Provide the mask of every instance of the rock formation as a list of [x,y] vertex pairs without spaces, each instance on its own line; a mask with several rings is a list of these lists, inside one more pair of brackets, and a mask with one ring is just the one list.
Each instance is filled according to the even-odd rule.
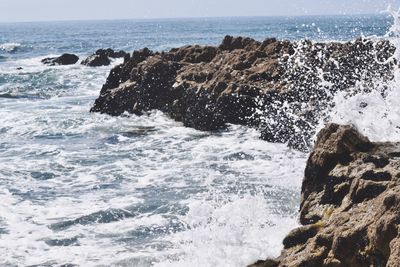
[[[220,46],[188,46],[172,49],[167,52],[153,52],[146,48],[124,56],[124,63],[112,69],[91,110],[116,116],[126,112],[139,115],[154,109],[160,110],[187,126],[202,130],[217,130],[229,123],[259,127],[263,139],[274,142],[285,142],[294,147],[305,150],[310,147],[311,138],[320,119],[324,118],[333,104],[332,100],[337,92],[351,94],[377,87],[375,83],[383,83],[393,78],[393,67],[398,63],[394,56],[395,48],[387,40],[375,41],[363,39],[345,43],[314,43],[307,41],[292,42],[269,39],[261,42],[248,38],[226,36]],[[400,143],[372,143],[353,127],[329,124],[319,134],[314,148],[307,163],[302,189],[300,221],[303,226],[292,231],[283,241],[284,249],[280,257],[258,262],[251,266],[298,267],[329,267],[400,266]]]
[[284,249],[280,257],[258,262],[251,267],[368,267],[400,267],[400,143],[372,143],[352,126],[342,126],[335,124],[328,124],[319,134],[314,148],[309,157],[306,168],[302,188],[302,199],[300,211],[300,221],[303,226],[292,231],[283,241]]
[[87,58],[80,63],[84,65],[92,67],[103,66],[107,66],[111,64],[110,58],[118,58],[126,56],[126,52],[122,51],[114,51],[113,49],[109,48],[107,49],[98,49],[95,53]]
[[392,70],[396,61],[392,58],[395,48],[387,41],[374,41],[363,39],[345,43],[313,43],[309,41],[292,42],[267,39],[261,42],[248,38],[226,36],[219,47],[207,46],[187,46],[173,49],[167,52],[153,52],[147,49],[143,49],[125,57],[124,63],[112,69],[109,76],[91,110],[112,115],[119,115],[125,112],[139,114],[153,109],[157,109],[167,113],[174,119],[182,122],[187,126],[202,130],[214,130],[223,128],[228,123],[259,127],[262,138],[268,141],[288,143],[292,147],[307,150],[310,146],[310,137],[314,135],[317,122],[326,115],[327,110],[332,104],[333,96],[339,91],[353,93],[359,90],[369,90],[375,81],[381,82],[392,78]]
[[41,61],[44,64],[52,66],[57,65],[71,65],[76,63],[79,59],[79,57],[73,54],[64,54],[58,57],[46,58]]

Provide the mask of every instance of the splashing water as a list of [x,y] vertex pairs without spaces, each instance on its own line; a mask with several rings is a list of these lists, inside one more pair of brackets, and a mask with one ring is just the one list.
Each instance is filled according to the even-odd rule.
[[389,11],[393,18],[394,22],[388,33],[383,37],[388,39],[394,45],[396,49],[394,54],[390,60],[395,60],[394,75],[392,80],[380,84],[368,92],[360,93],[350,97],[340,93],[336,95],[334,101],[335,105],[330,115],[330,120],[334,122],[345,124],[353,124],[363,133],[369,137],[372,141],[399,141],[400,137],[400,71],[398,62],[400,58],[400,15],[399,11]]
[[290,146],[306,151],[311,148],[315,135],[326,123],[331,122],[346,124],[354,124],[373,140],[394,140],[398,139],[400,127],[398,98],[399,94],[398,83],[400,74],[398,65],[400,40],[399,35],[400,21],[398,12],[391,12],[394,22],[387,34],[381,37],[377,36],[364,37],[348,42],[321,42],[304,40],[294,41],[292,46],[293,52],[283,56],[279,62],[285,70],[277,87],[282,88],[279,93],[272,92],[258,101],[258,109],[253,117],[261,121],[262,137],[267,140],[286,143]]

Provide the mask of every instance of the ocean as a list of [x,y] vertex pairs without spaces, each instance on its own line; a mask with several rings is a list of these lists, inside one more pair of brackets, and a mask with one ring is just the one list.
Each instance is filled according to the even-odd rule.
[[[362,36],[377,38],[399,36],[387,35],[394,24],[393,17],[384,15],[365,15],[361,16],[259,17],[139,20],[6,23],[0,25],[0,266],[245,266],[257,260],[279,255],[283,237],[298,225],[297,218],[300,200],[300,190],[307,154],[290,148],[283,144],[274,144],[260,140],[257,130],[231,124],[226,131],[204,132],[185,127],[158,111],[139,117],[134,115],[114,117],[89,112],[112,66],[92,68],[78,64],[67,66],[45,66],[40,62],[43,58],[69,52],[76,54],[82,59],[100,48],[122,49],[128,52],[145,47],[159,51],[190,44],[218,45],[226,34],[250,37],[260,40],[270,37],[292,40],[333,41],[350,41]],[[398,139],[400,126],[399,91],[393,83],[385,97],[373,92],[346,98],[338,94],[331,119],[338,122],[356,124],[374,140]],[[361,100],[371,104],[361,114],[357,105]],[[113,66],[123,61],[118,59],[112,62]]]

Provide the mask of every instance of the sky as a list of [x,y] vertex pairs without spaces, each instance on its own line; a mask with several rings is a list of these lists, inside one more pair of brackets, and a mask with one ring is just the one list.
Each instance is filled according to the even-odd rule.
[[213,17],[236,16],[288,16],[311,15],[356,14],[367,14],[378,13],[387,9],[389,3],[397,10],[400,6],[400,0],[0,0],[0,22],[39,21],[80,20],[117,19],[175,18],[188,17]]

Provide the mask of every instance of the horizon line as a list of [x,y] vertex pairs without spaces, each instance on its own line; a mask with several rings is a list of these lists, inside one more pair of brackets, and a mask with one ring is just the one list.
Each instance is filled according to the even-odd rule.
[[387,11],[383,11],[378,13],[364,13],[342,14],[317,14],[295,15],[256,15],[252,16],[246,15],[220,16],[199,16],[187,17],[183,16],[173,17],[152,17],[130,18],[117,18],[113,19],[109,18],[100,19],[69,19],[51,20],[11,21],[0,21],[0,24],[13,24],[36,23],[48,23],[55,22],[53,23],[66,22],[85,22],[108,21],[146,21],[155,20],[153,21],[162,20],[175,20],[206,19],[212,19],[235,18],[293,18],[316,17],[331,17],[338,16],[336,17],[353,16],[391,16]]

